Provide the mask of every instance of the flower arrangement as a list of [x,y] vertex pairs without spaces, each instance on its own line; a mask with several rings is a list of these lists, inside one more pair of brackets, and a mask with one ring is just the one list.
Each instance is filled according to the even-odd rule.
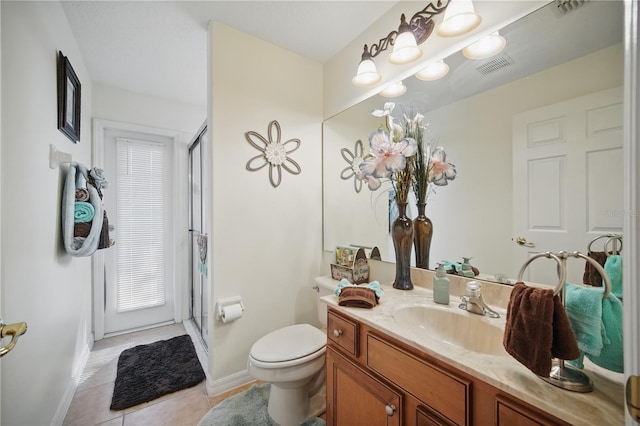
[[395,106],[393,102],[388,102],[383,110],[374,110],[371,115],[385,118],[386,129],[379,129],[371,133],[369,138],[370,152],[360,165],[361,179],[366,180],[370,190],[376,190],[382,185],[382,179],[389,179],[393,186],[397,203],[406,203],[409,190],[412,183],[412,164],[411,157],[415,156],[418,151],[418,144],[415,138],[405,136],[403,127],[395,122],[391,113]]
[[384,118],[386,129],[380,129],[372,132],[369,138],[370,152],[360,165],[360,178],[367,183],[370,190],[376,190],[382,185],[382,179],[389,179],[394,187],[396,203],[402,202],[406,203],[409,189],[413,189],[418,203],[425,203],[432,184],[436,186],[446,186],[449,180],[455,179],[457,172],[454,165],[446,161],[446,153],[442,147],[434,147],[424,142],[424,132],[426,127],[423,123],[424,116],[417,112],[412,119],[405,114],[401,124],[391,115],[396,103],[387,102],[382,110],[374,110],[371,114],[375,117],[380,117]]

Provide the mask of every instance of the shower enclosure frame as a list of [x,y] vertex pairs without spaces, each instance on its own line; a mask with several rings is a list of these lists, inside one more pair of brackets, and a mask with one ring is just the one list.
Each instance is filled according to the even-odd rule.
[[[188,199],[188,215],[189,251],[190,317],[201,338],[204,348],[208,350],[208,297],[207,280],[196,268],[199,253],[193,248],[197,245],[194,242],[197,237],[203,235],[208,236],[205,229],[206,205],[205,192],[203,191],[206,173],[205,162],[207,125],[205,120],[188,146],[188,179],[189,183]],[[194,186],[197,182],[200,188],[199,213],[194,207]],[[194,153],[197,149],[199,162],[197,170],[200,176],[194,176]]]

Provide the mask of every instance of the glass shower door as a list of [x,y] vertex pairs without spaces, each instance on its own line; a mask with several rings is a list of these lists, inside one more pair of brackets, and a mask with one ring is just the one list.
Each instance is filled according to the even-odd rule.
[[206,137],[207,131],[205,123],[201,128],[189,147],[189,209],[190,267],[191,318],[200,334],[204,347],[207,347],[208,337],[208,267],[209,237],[205,228],[205,195],[204,186],[205,180],[204,161],[206,149]]

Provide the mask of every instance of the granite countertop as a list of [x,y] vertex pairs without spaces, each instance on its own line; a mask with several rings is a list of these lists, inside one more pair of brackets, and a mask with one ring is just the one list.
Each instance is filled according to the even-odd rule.
[[[593,392],[579,393],[561,389],[541,379],[501,349],[497,350],[495,355],[473,351],[447,343],[426,331],[399,323],[393,316],[396,306],[411,304],[435,304],[430,288],[416,287],[410,291],[397,290],[388,285],[382,284],[384,294],[378,306],[372,309],[342,307],[338,305],[338,299],[335,295],[325,296],[321,299],[330,307],[335,308],[372,327],[378,329],[403,342],[483,381],[574,425],[624,424],[624,376],[601,368],[586,359],[584,372],[591,378],[594,384]],[[491,321],[493,325],[504,328],[506,309],[489,305],[500,314],[502,318],[494,319],[462,311],[454,314],[471,315],[479,321]],[[439,305],[439,309],[458,309],[459,297],[452,295],[449,306]],[[315,280],[323,280],[334,281],[329,277],[320,277]]]

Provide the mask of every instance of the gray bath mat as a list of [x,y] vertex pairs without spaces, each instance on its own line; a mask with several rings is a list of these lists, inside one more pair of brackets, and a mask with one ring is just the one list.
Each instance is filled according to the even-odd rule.
[[[199,422],[197,426],[278,426],[268,415],[267,408],[270,388],[270,384],[254,385],[248,390],[224,400],[211,409]],[[325,422],[317,416],[304,421],[300,426],[324,426]]]

